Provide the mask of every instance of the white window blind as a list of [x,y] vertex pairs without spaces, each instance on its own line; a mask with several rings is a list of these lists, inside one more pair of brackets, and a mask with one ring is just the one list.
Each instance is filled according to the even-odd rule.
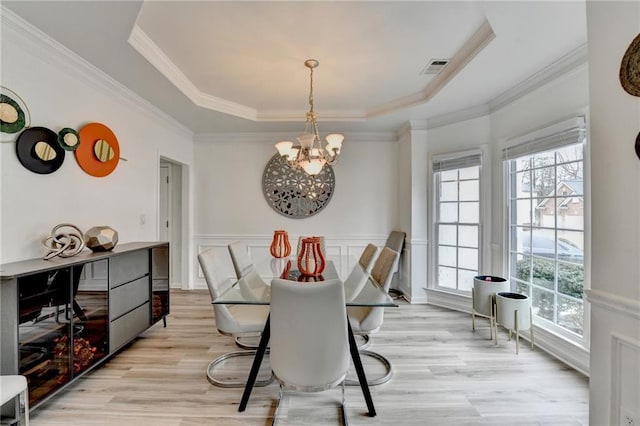
[[502,150],[502,159],[507,160],[554,149],[565,146],[583,142],[586,135],[584,117],[577,117],[577,118],[561,124],[547,128],[518,139],[513,145]]
[[482,156],[480,151],[476,152],[472,152],[461,154],[457,156],[437,157],[433,157],[433,173],[438,172],[463,168],[481,165]]

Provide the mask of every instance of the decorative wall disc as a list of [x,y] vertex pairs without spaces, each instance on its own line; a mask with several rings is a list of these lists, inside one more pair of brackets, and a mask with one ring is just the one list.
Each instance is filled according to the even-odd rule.
[[292,169],[279,154],[275,154],[267,164],[264,170],[262,181],[263,193],[268,203],[275,211],[284,216],[292,218],[303,218],[310,217],[320,212],[331,200],[335,186],[335,177],[331,165],[325,165],[320,173],[314,176],[309,175],[301,169]]
[[0,134],[2,137],[1,141],[14,141],[17,133],[30,126],[31,119],[29,111],[26,105],[18,95],[4,86],[0,86]]
[[[77,161],[81,168],[88,174],[97,177],[103,177],[109,175],[116,167],[120,158],[120,150],[118,141],[114,133],[106,126],[100,123],[91,123],[84,126],[79,132],[80,141],[79,146],[74,152]],[[96,146],[109,148],[104,150],[100,149],[96,150]],[[100,153],[107,152],[103,157]]]
[[80,138],[76,130],[69,128],[64,128],[58,132],[57,140],[59,144],[64,150],[71,151],[75,151],[79,146]]
[[630,94],[636,96],[640,96],[640,34],[638,34],[630,44],[625,53],[622,60],[620,70],[620,80],[623,88]]
[[23,166],[34,173],[43,174],[49,174],[54,172],[62,166],[65,156],[65,152],[58,144],[56,140],[57,136],[52,130],[42,127],[32,127],[23,131],[18,137],[16,143],[16,151],[18,159]]

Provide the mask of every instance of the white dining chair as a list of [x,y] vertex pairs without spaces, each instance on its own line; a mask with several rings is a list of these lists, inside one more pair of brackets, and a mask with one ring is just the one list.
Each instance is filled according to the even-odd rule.
[[338,279],[308,284],[279,279],[274,279],[271,284],[270,340],[271,344],[270,363],[276,378],[280,384],[280,392],[273,423],[279,418],[282,402],[286,391],[319,392],[342,385],[342,402],[341,407],[343,424],[347,424],[344,383],[350,364],[347,321],[343,283]]
[[253,261],[249,255],[248,250],[246,244],[240,241],[236,241],[229,244],[228,247],[229,253],[231,257],[235,273],[237,278],[239,279],[249,271],[255,268]]
[[[345,286],[345,297],[348,302],[353,301],[364,287],[369,277],[372,268],[375,263],[374,261],[378,253],[378,247],[370,243],[365,248],[359,259],[358,263],[360,267],[355,267],[353,268],[344,282]],[[365,345],[368,343],[368,336],[365,336]],[[364,349],[364,345],[359,348]]]
[[[221,334],[238,338],[244,336],[255,336],[262,334],[269,312],[269,305],[232,305],[212,304],[215,317],[216,327]],[[231,284],[230,282],[225,286],[221,285],[215,272],[217,263],[216,257],[213,249],[198,253],[198,260],[207,284],[212,302],[222,294]],[[243,351],[229,352],[217,358],[210,363],[207,369],[207,377],[210,383],[220,387],[244,387],[246,380],[232,381],[219,380],[214,377],[214,370],[224,361],[234,357],[255,357],[256,350]],[[269,380],[256,381],[256,386],[265,386],[272,382],[273,376]],[[247,288],[251,288],[251,283],[243,283]]]
[[21,375],[4,375],[0,377],[0,406],[1,406],[18,397],[18,405],[17,403],[18,412],[16,416],[19,420],[19,424],[29,425],[29,406],[28,383],[26,377]]
[[365,248],[359,259],[359,264],[363,267],[366,272],[370,272],[373,267],[375,260],[379,250],[378,247],[373,244],[369,243]]
[[[406,236],[406,232],[393,230],[390,233],[385,243],[385,247],[387,247],[395,251],[400,255],[402,255],[402,253]],[[388,291],[394,298],[399,298],[403,293],[396,287],[399,285],[399,281],[401,277],[401,265],[399,261],[393,271],[393,274]]]
[[[371,334],[378,332],[383,323],[384,315],[384,307],[369,307],[351,306],[347,308],[348,317],[354,334],[363,336],[365,343],[359,349],[361,355],[368,356],[376,359],[384,365],[385,369],[385,373],[380,377],[368,380],[369,385],[378,385],[386,382],[392,377],[392,366],[387,358],[376,352],[363,350],[371,344]],[[376,260],[371,273],[371,278],[387,293],[391,284],[393,272],[399,260],[399,253],[385,246]],[[347,385],[357,385],[358,382],[348,380]]]

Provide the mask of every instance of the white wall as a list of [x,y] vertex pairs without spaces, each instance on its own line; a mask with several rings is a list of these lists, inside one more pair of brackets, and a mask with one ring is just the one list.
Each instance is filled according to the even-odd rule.
[[634,153],[633,144],[640,128],[640,99],[624,92],[619,79],[619,68],[626,49],[640,31],[640,2],[587,2],[587,22],[589,46],[589,88],[591,96],[591,114],[592,236],[591,290],[587,294],[592,306],[591,327],[590,413],[590,424],[640,424],[640,186],[640,160]]
[[[30,172],[18,162],[14,143],[0,143],[1,189],[1,226],[0,261],[4,263],[42,256],[44,252],[40,242],[57,223],[70,222],[85,230],[94,225],[110,225],[119,232],[119,242],[156,240],[158,231],[158,182],[160,154],[191,168],[193,161],[193,135],[125,88],[24,22],[7,10],[2,10],[2,84],[21,96],[31,112],[32,126],[44,126],[57,133],[63,127],[80,128],[89,122],[100,122],[108,126],[118,138],[122,157],[128,160],[120,162],[112,174],[102,178],[93,177],[82,171],[71,153],[67,153],[62,167],[52,174],[41,175]],[[145,216],[145,224],[141,224],[141,214]]]
[[[303,219],[291,219],[278,214],[268,204],[262,192],[262,173],[268,161],[276,152],[273,144],[287,136],[290,140],[294,135],[259,134],[197,135],[194,151],[195,167],[194,205],[195,217],[194,252],[210,247],[222,248],[232,240],[245,240],[254,254],[258,250],[266,251],[275,229],[286,229],[292,241],[296,241],[298,235],[325,235],[328,252],[359,255],[368,242],[383,246],[388,233],[398,224],[398,145],[393,134],[346,134],[339,163],[333,167],[336,180],[335,192],[328,205],[316,215]],[[194,272],[198,274],[197,263],[193,263]],[[203,286],[203,280],[199,279],[196,286]]]

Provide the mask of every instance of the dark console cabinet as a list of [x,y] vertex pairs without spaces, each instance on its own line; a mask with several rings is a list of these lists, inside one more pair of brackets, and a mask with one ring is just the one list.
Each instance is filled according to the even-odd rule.
[[[30,406],[34,408],[69,383],[106,359],[161,319],[165,321],[169,311],[169,243],[130,243],[119,245],[111,252],[95,253],[86,251],[75,257],[64,259],[57,258],[47,261],[37,259],[1,265],[0,305],[1,309],[0,336],[1,349],[0,366],[2,375],[19,374],[26,376],[29,384]],[[15,415],[15,403],[9,403],[2,407],[2,415]]]

